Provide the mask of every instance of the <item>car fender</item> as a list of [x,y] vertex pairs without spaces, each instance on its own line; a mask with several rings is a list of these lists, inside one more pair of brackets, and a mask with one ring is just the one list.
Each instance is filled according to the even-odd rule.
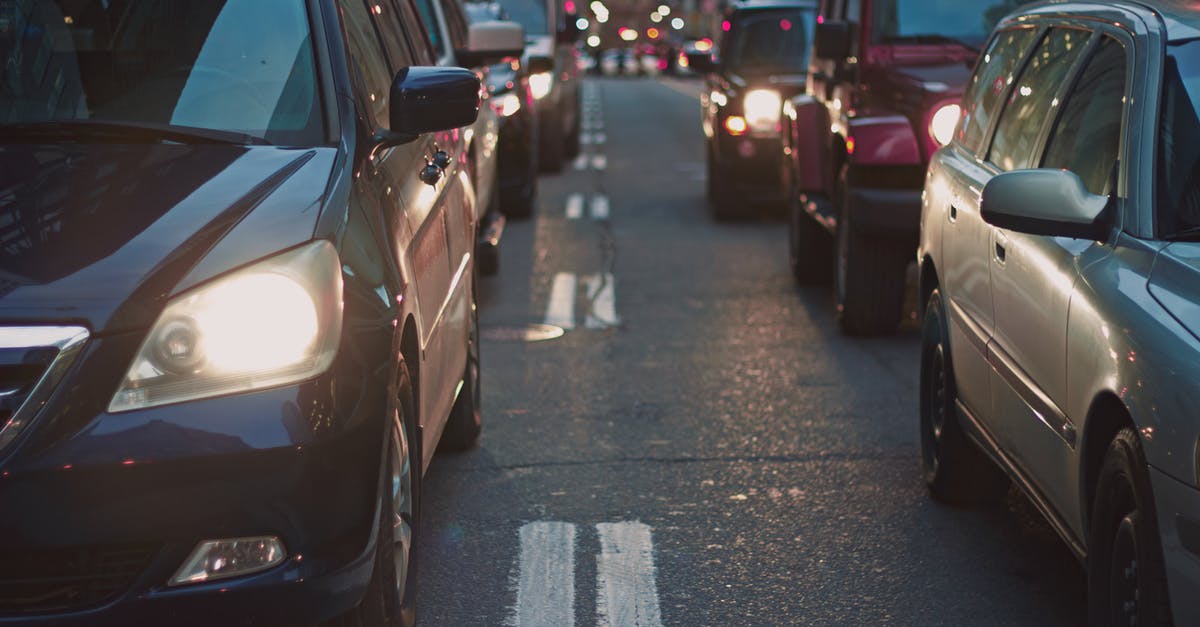
[[921,150],[916,136],[908,119],[900,115],[881,114],[849,118],[846,123],[847,131],[846,146],[848,158],[852,164],[866,166],[909,166],[922,164]]

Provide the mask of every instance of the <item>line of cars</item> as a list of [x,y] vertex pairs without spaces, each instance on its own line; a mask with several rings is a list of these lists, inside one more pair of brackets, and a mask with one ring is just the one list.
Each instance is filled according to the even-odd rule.
[[[435,451],[471,448],[481,433],[477,279],[502,228],[494,220],[497,208],[525,216],[532,210],[540,143],[532,116],[539,71],[575,88],[557,60],[530,50],[539,34],[486,17],[469,24],[457,0],[16,0],[0,3],[0,561],[0,625],[404,625],[413,623],[423,475]],[[574,36],[552,1],[542,4],[550,45],[569,49]]]
[[[709,145],[710,200],[719,217],[745,211],[744,195],[788,204],[789,260],[798,283],[833,282],[840,328],[858,336],[894,331],[905,295],[905,269],[916,259],[921,333],[919,426],[923,477],[933,498],[958,505],[985,502],[1016,483],[1086,567],[1090,625],[1200,625],[1200,423],[1193,410],[1200,391],[1200,87],[1200,10],[1183,0],[1052,1],[1029,4],[1000,0],[978,4],[933,0],[757,0],[734,6],[718,60],[704,55],[690,59],[692,67],[710,71],[703,126]],[[777,69],[755,74],[737,60],[745,54],[738,25],[763,24],[754,45],[777,54],[802,22],[805,49]],[[789,76],[803,71],[803,93],[789,87]]]

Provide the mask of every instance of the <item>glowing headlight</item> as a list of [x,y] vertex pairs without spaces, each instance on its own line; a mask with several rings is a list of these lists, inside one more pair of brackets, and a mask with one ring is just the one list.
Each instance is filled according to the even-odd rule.
[[744,100],[744,110],[746,119],[751,131],[756,134],[770,134],[779,132],[779,128],[782,105],[782,100],[780,94],[774,90],[756,89],[747,93]]
[[957,104],[948,104],[939,108],[931,118],[929,131],[931,136],[942,146],[947,145],[953,138],[953,134],[959,119],[960,113],[960,106]]
[[504,117],[509,117],[518,112],[521,108],[521,102],[519,97],[513,93],[507,93],[492,100],[492,106],[498,113]]
[[543,72],[530,75],[529,80],[530,88],[534,98],[539,100],[544,98],[550,93],[553,83],[553,76],[551,72]]
[[340,266],[335,248],[327,241],[319,241],[264,260],[171,299],[147,336],[108,408],[111,413],[289,384],[319,375],[331,365],[340,337],[342,309],[342,287]]

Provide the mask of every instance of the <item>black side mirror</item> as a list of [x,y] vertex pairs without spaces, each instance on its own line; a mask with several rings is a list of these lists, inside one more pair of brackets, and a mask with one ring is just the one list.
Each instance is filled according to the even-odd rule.
[[706,74],[716,71],[716,63],[712,53],[708,52],[688,52],[686,55],[688,62],[688,67],[698,73]]
[[841,60],[849,56],[851,37],[850,23],[845,21],[827,21],[816,26],[814,37],[814,53],[817,58]]
[[537,74],[554,71],[554,60],[550,57],[539,55],[533,55],[529,57],[527,65],[529,74]]
[[397,74],[391,88],[389,104],[391,133],[415,136],[422,133],[446,130],[468,126],[476,120],[480,106],[481,82],[474,72],[461,68],[429,67],[415,66],[403,69]]
[[556,34],[556,39],[558,43],[575,43],[579,39],[581,32],[577,25],[578,14],[572,13],[566,13],[564,16],[564,22]]

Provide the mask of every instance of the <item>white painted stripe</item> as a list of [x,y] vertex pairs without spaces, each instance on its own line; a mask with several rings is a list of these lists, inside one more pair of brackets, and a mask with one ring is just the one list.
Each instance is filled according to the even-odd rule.
[[612,273],[604,273],[597,275],[591,275],[585,278],[585,287],[588,297],[591,302],[590,308],[585,318],[585,327],[589,329],[598,330],[616,326],[620,323],[616,313],[615,300],[615,279]]
[[520,556],[517,598],[513,622],[518,627],[572,627],[575,623],[574,588],[576,528],[574,524],[548,521],[526,523],[520,529]]
[[606,143],[607,138],[605,134],[601,132],[597,133],[593,136],[594,143],[598,145]]
[[592,220],[608,220],[610,216],[610,209],[609,200],[607,196],[603,194],[594,194],[590,200],[590,212]]
[[567,330],[573,329],[575,325],[576,277],[573,273],[557,273],[554,278],[547,308],[545,323],[549,325],[557,326]]
[[589,162],[588,155],[580,153],[575,159],[573,163],[573,169],[577,171],[581,171],[587,169]]
[[592,160],[592,168],[595,170],[605,170],[607,165],[607,160],[605,155],[593,155]]
[[577,220],[583,217],[584,199],[582,193],[571,193],[567,198],[565,214],[567,219]]
[[592,134],[584,132],[585,133],[580,133],[579,140],[581,145],[591,145],[594,139]]
[[613,627],[661,627],[662,621],[656,584],[650,527],[640,522],[597,523],[602,553],[598,557],[597,602],[598,624]]

